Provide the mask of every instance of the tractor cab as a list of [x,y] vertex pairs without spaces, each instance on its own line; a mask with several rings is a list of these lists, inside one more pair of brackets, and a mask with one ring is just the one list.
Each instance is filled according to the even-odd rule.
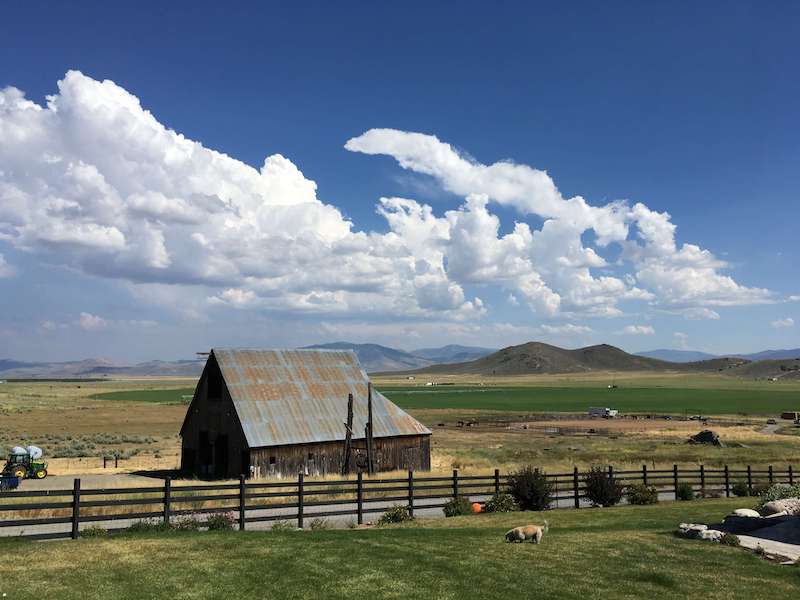
[[43,454],[40,448],[33,446],[28,446],[26,449],[19,446],[12,448],[7,461],[3,469],[3,474],[15,476],[21,478],[30,478],[43,479],[47,476],[46,463],[40,460]]

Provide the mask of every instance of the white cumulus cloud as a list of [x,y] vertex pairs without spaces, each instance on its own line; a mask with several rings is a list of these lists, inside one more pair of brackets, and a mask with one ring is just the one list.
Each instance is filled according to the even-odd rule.
[[654,335],[655,331],[653,327],[648,325],[628,325],[616,333],[623,335]]
[[[99,81],[70,70],[42,106],[11,86],[0,91],[0,243],[37,256],[41,261],[153,290],[192,287],[191,312],[229,308],[364,319],[398,319],[464,323],[485,315],[489,309],[477,292],[513,298],[543,319],[621,316],[624,302],[646,302],[661,309],[715,317],[712,307],[772,301],[768,290],[745,287],[721,272],[728,266],[697,245],[676,243],[671,216],[620,200],[595,207],[580,196],[564,198],[546,171],[505,161],[485,166],[430,135],[385,129],[370,130],[346,143],[348,151],[393,156],[401,166],[464,198],[460,205],[438,214],[429,206],[410,198],[381,197],[376,210],[386,221],[386,232],[361,231],[338,208],[317,198],[317,187],[291,160],[279,154],[268,156],[258,170],[166,127],[131,94],[111,81]],[[492,210],[493,203],[513,207],[521,217],[509,229]],[[100,317],[85,312],[80,325],[89,330],[109,325]],[[602,254],[612,243],[618,245],[622,263],[609,264]],[[0,254],[0,277],[14,272]],[[532,215],[544,220],[536,230],[525,219]]]
[[778,329],[789,328],[793,327],[795,323],[793,318],[789,317],[772,321],[771,324],[772,327]]

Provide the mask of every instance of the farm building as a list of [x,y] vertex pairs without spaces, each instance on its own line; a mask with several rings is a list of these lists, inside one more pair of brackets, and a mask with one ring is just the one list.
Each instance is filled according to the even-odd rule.
[[[304,350],[213,349],[210,353],[180,431],[182,442],[181,466],[185,473],[205,477],[227,478],[239,476],[293,476],[300,472],[311,475],[340,472],[345,454],[345,424],[348,419],[348,394],[353,394],[352,446],[351,465],[365,470],[367,409],[369,389],[368,379],[352,350]],[[398,469],[430,470],[430,430],[377,392],[372,391],[372,452],[374,468],[379,471]]]

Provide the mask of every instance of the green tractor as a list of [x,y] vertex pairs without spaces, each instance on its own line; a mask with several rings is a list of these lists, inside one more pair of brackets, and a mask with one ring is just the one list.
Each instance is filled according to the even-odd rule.
[[15,476],[21,479],[26,478],[44,479],[47,475],[47,463],[40,460],[42,456],[42,451],[38,447],[32,446],[24,448],[18,446],[13,448],[5,465],[2,472],[3,474]]

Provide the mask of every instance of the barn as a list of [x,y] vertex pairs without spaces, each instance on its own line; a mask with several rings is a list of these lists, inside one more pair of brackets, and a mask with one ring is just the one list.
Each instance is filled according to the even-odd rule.
[[[369,445],[375,471],[401,469],[430,470],[430,430],[372,388],[353,351],[310,349],[286,350],[249,349],[212,349],[209,355],[180,431],[182,442],[181,467],[184,474],[207,478],[293,476],[300,472],[311,476],[340,472],[344,459],[349,394],[353,395],[350,463],[355,469],[366,470],[368,465],[365,459]],[[372,410],[372,443],[365,432],[368,419],[368,399],[371,395]]]

